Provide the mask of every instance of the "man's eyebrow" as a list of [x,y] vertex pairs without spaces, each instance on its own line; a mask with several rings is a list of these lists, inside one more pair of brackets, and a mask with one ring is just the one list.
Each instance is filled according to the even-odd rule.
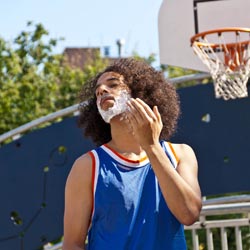
[[107,81],[116,80],[120,80],[120,77],[113,77],[115,76],[108,78]]
[[[113,77],[115,76],[111,77],[109,77],[109,78],[105,80],[107,81],[111,81],[115,80],[119,81],[121,79],[118,77]],[[101,83],[97,83],[95,87],[95,91],[99,86],[99,85],[103,84]]]

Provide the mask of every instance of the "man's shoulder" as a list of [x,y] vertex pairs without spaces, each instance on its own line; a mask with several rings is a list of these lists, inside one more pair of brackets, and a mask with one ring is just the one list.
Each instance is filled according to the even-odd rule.
[[91,156],[91,151],[88,152],[83,154],[76,159],[72,167],[71,171],[75,172],[78,175],[85,175],[89,173],[90,176],[93,168],[91,168],[93,160]]
[[85,153],[81,155],[75,160],[74,165],[75,165],[79,166],[84,165],[88,164],[86,165],[92,164],[93,157],[93,153],[96,152],[97,152],[101,149],[103,145],[101,145],[96,147],[92,149],[91,149]]
[[172,146],[174,150],[178,156],[179,160],[184,160],[186,161],[188,159],[196,159],[195,153],[193,149],[190,145],[183,143],[172,143]]
[[189,150],[193,148],[189,145],[185,143],[180,143],[166,142],[169,143],[176,149],[181,150]]
[[66,189],[69,190],[75,190],[74,192],[77,190],[87,190],[91,187],[92,173],[92,161],[91,157],[89,153],[85,153],[77,158],[73,164],[67,179]]
[[193,153],[193,148],[189,145],[185,143],[175,143],[168,141],[164,142],[167,143],[171,145],[171,146],[174,150],[178,156],[189,153]]

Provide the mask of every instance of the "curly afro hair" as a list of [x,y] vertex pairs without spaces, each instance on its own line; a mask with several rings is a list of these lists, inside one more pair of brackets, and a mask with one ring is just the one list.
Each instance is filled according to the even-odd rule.
[[97,76],[85,84],[80,94],[80,99],[81,103],[79,106],[80,116],[79,114],[78,124],[80,128],[82,128],[86,137],[91,137],[94,142],[99,146],[111,140],[111,133],[110,124],[104,122],[98,111],[96,104],[95,87],[98,80],[101,75],[106,72],[115,72],[121,74],[124,78],[124,83],[128,86],[131,91],[132,98],[139,98],[146,102],[150,107],[157,106],[162,118],[163,128],[159,139],[169,139],[176,129],[177,121],[180,111],[179,98],[173,85],[167,82],[162,72],[156,70],[144,61],[131,58],[123,58],[117,60],[103,71],[96,75]]

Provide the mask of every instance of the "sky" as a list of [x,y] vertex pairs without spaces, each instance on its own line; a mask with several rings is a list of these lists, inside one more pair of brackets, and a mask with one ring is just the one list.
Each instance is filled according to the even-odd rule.
[[148,57],[151,53],[155,53],[157,59],[159,56],[158,33],[158,13],[163,0],[88,0],[45,0],[41,1],[31,0],[7,0],[1,2],[0,17],[0,35],[4,40],[11,41],[22,31],[26,29],[26,25],[29,20],[35,23],[42,23],[49,32],[49,38],[56,38],[63,37],[65,41],[60,41],[55,51],[61,53],[67,47],[98,47],[103,48],[110,45],[110,55],[115,57],[118,56],[118,48],[116,43],[118,39],[124,39],[124,44],[122,52],[122,56],[131,56],[133,52],[137,52],[141,56]]

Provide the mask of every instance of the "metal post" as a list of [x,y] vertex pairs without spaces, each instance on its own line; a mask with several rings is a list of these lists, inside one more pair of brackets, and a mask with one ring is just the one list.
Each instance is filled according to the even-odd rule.
[[221,240],[222,250],[228,250],[228,247],[227,234],[226,230],[223,226],[221,229]]
[[194,229],[192,231],[192,236],[193,250],[199,250],[199,240],[197,231]]
[[206,230],[206,236],[207,242],[208,250],[214,250],[213,241],[213,235],[210,229],[208,227]]
[[241,229],[239,227],[235,227],[235,231],[236,245],[236,249],[238,250],[242,250],[242,242]]

